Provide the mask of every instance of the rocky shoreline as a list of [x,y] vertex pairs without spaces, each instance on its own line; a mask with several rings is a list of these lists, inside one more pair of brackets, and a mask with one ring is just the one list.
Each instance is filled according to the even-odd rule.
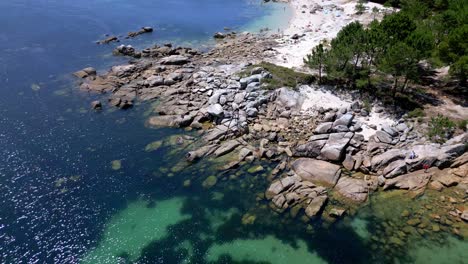
[[[279,87],[271,90],[267,83],[276,77],[267,69],[256,64],[273,56],[277,36],[265,36],[249,34],[238,34],[235,38],[225,39],[209,52],[201,53],[191,48],[173,47],[169,44],[137,51],[131,46],[116,47],[115,54],[133,57],[128,64],[112,67],[107,73],[99,74],[92,68],[87,68],[75,73],[83,91],[106,94],[108,105],[95,100],[91,106],[96,109],[110,106],[128,109],[138,102],[157,101],[146,123],[149,128],[172,127],[199,130],[201,136],[192,144],[197,147],[186,153],[187,162],[193,162],[205,158],[216,158],[230,154],[231,161],[224,164],[220,170],[227,171],[255,160],[269,160],[278,164],[268,178],[270,185],[261,199],[268,201],[271,209],[279,213],[287,212],[294,217],[301,213],[302,219],[331,218],[338,219],[352,207],[366,202],[372,193],[396,189],[407,190],[411,196],[421,195],[427,189],[440,191],[446,188],[456,188],[459,195],[457,202],[446,204],[443,210],[447,217],[464,225],[452,232],[467,237],[468,210],[466,206],[468,195],[468,156],[467,151],[468,133],[461,134],[443,144],[432,143],[425,139],[412,120],[403,116],[391,125],[385,124],[377,126],[368,122],[370,115],[384,111],[382,107],[368,109],[357,99],[345,107],[325,108],[319,104],[304,111],[302,105],[304,98],[297,88],[303,86],[314,89],[309,83],[297,83],[295,87]],[[370,136],[362,133],[363,125],[372,127]],[[352,99],[352,94],[343,94]],[[337,203],[341,206],[326,206]]]

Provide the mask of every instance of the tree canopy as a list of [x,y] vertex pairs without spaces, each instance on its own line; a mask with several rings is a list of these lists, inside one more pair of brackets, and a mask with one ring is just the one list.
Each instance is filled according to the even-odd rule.
[[450,74],[462,86],[466,86],[468,67],[468,0],[393,0],[386,3],[390,5],[400,7],[400,11],[385,16],[380,22],[375,20],[366,27],[358,22],[353,22],[342,28],[335,38],[330,41],[330,45],[326,46],[321,44],[313,49],[312,53],[305,60],[309,67],[319,70],[320,81],[324,70],[327,80],[334,80],[345,81],[352,88],[363,88],[372,86],[371,76],[391,77],[393,82],[392,89],[394,95],[398,88],[403,91],[410,81],[418,81],[419,77],[417,66],[419,61],[426,60],[437,66],[450,66]]

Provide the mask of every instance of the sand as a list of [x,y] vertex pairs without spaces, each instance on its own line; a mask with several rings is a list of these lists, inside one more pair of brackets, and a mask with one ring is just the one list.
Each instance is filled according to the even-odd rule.
[[[299,92],[302,98],[304,98],[301,108],[302,113],[314,115],[314,112],[321,108],[328,109],[334,108],[332,109],[348,108],[352,102],[350,99],[343,98],[333,93],[324,86],[313,86],[303,85],[299,87]],[[356,133],[363,135],[366,141],[379,130],[385,125],[392,126],[397,121],[383,113],[376,113],[376,107],[374,107],[367,117],[357,116],[356,120],[362,124],[362,130]],[[377,128],[375,130],[371,127]]]
[[[332,1],[326,0],[291,0],[290,4],[293,14],[288,26],[283,32],[283,37],[277,40],[280,46],[276,48],[276,56],[270,60],[273,63],[290,68],[303,69],[303,58],[310,53],[312,48],[319,44],[321,41],[330,40],[335,37],[342,27],[354,21],[359,21],[366,25],[371,22],[374,18],[381,19],[385,12],[392,12],[393,10],[374,3],[365,3],[366,11],[361,15],[356,15],[355,6],[357,1],[336,0]],[[306,35],[297,40],[290,39],[295,34]],[[379,8],[380,12],[375,15],[372,10],[375,7]]]
[[304,98],[301,109],[304,112],[316,110],[320,108],[328,109],[331,108],[335,108],[339,109],[344,107],[346,108],[351,105],[351,101],[346,100],[342,99],[328,90],[324,87],[303,85],[298,88],[302,98]]

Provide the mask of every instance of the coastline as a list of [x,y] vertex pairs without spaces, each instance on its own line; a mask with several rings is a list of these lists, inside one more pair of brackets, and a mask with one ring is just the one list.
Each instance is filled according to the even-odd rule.
[[[157,129],[170,127],[198,132],[199,137],[178,137],[178,142],[190,142],[188,147],[183,149],[185,158],[170,168],[164,168],[173,175],[203,160],[213,162],[213,170],[219,172],[205,178],[200,185],[206,190],[225,183],[234,188],[238,188],[234,174],[246,172],[252,175],[262,174],[261,183],[256,200],[258,207],[268,210],[268,214],[286,215],[290,220],[313,224],[319,218],[328,227],[346,217],[353,216],[375,196],[392,194],[394,190],[400,190],[404,197],[414,197],[429,193],[445,192],[454,199],[448,204],[434,196],[429,202],[435,206],[425,210],[402,212],[405,221],[396,220],[399,224],[388,241],[384,239],[375,247],[393,254],[397,252],[385,248],[390,242],[401,247],[411,243],[414,234],[430,234],[439,239],[440,234],[450,233],[463,239],[467,238],[467,211],[458,209],[456,205],[465,198],[460,192],[466,193],[467,179],[463,175],[468,168],[468,159],[463,142],[468,139],[467,133],[455,137],[443,145],[431,143],[418,128],[419,120],[412,118],[389,119],[387,108],[377,102],[370,108],[354,93],[329,92],[324,86],[304,85],[297,91],[285,87],[295,87],[298,79],[292,84],[279,83],[273,88],[266,85],[285,70],[260,62],[270,59],[277,64],[293,68],[301,67],[302,59],[314,45],[324,38],[333,37],[343,26],[352,21],[353,16],[346,13],[353,10],[355,1],[332,6],[331,11],[343,10],[343,14],[330,13],[323,8],[314,16],[302,11],[305,0],[292,1],[296,8],[295,14],[283,36],[245,33],[227,35],[217,39],[217,46],[208,52],[200,52],[191,48],[177,47],[167,44],[138,51],[131,47],[119,46],[113,53],[136,58],[127,64],[112,67],[108,73],[97,74],[95,69],[86,68],[75,73],[79,80],[81,89],[88,92],[109,93],[108,105],[124,109],[132,107],[135,102],[158,101],[152,108],[145,123],[148,128]],[[256,207],[242,216],[242,225],[252,225],[260,216]],[[272,161],[278,165],[271,170],[265,169],[260,163]],[[91,107],[98,111],[107,107],[95,100]],[[146,149],[158,148],[164,143],[152,141]],[[451,219],[439,226],[441,215]],[[193,178],[184,180],[184,187],[188,189]],[[306,34],[301,38],[291,41],[293,34]],[[360,21],[370,21],[368,14],[359,17]],[[408,231],[402,235],[397,233],[401,227]],[[327,14],[333,15],[333,19],[324,22]],[[423,166],[429,163],[433,166],[428,170]],[[313,30],[312,22],[321,30]],[[277,62],[278,58],[287,58],[282,62]]]
[[[340,30],[349,23],[356,21],[366,25],[375,19],[381,19],[385,13],[392,12],[393,8],[387,8],[382,5],[370,2],[365,3],[366,9],[362,15],[356,15],[354,8],[358,1],[340,0],[291,0],[289,4],[293,13],[288,26],[283,32],[282,36],[277,39],[278,45],[275,49],[276,55],[268,61],[276,64],[290,68],[299,69],[303,69],[303,58],[310,53],[311,49],[324,40],[330,40],[335,37]],[[380,11],[375,15],[372,10],[376,6]],[[291,39],[296,33],[299,37],[296,39]]]

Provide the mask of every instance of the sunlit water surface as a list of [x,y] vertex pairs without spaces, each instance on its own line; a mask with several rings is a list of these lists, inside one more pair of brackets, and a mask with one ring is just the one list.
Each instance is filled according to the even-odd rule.
[[[112,48],[119,44],[99,45],[93,43],[108,34],[123,35],[142,26],[153,26],[156,32],[121,42],[141,48],[152,44],[169,42],[205,49],[212,45],[211,34],[226,27],[238,30],[280,29],[286,25],[290,15],[286,5],[240,0],[172,0],[168,1],[88,0],[81,1],[35,0],[0,1],[1,16],[0,49],[0,263],[261,263],[367,263],[386,262],[397,258],[404,262],[437,263],[445,256],[451,256],[449,263],[461,263],[466,257],[466,243],[452,237],[446,241],[437,259],[432,257],[439,242],[428,242],[414,250],[402,247],[390,254],[389,258],[379,260],[380,248],[370,248],[373,225],[381,221],[371,211],[331,226],[320,222],[304,223],[299,219],[276,215],[259,199],[267,184],[266,177],[274,164],[263,163],[264,171],[252,174],[246,172],[247,165],[237,172],[222,175],[215,167],[222,161],[204,162],[186,168],[183,155],[191,142],[178,145],[175,137],[186,134],[198,135],[174,129],[146,129],[143,124],[150,105],[139,105],[128,112],[112,109],[96,112],[89,110],[89,102],[100,96],[86,94],[76,89],[71,72],[91,65],[102,71],[127,59],[111,55]],[[210,189],[202,188],[202,182],[210,175],[217,175],[218,183]],[[160,149],[150,152],[144,151],[147,144],[157,140],[165,142]],[[246,217],[253,221],[245,222]]]

